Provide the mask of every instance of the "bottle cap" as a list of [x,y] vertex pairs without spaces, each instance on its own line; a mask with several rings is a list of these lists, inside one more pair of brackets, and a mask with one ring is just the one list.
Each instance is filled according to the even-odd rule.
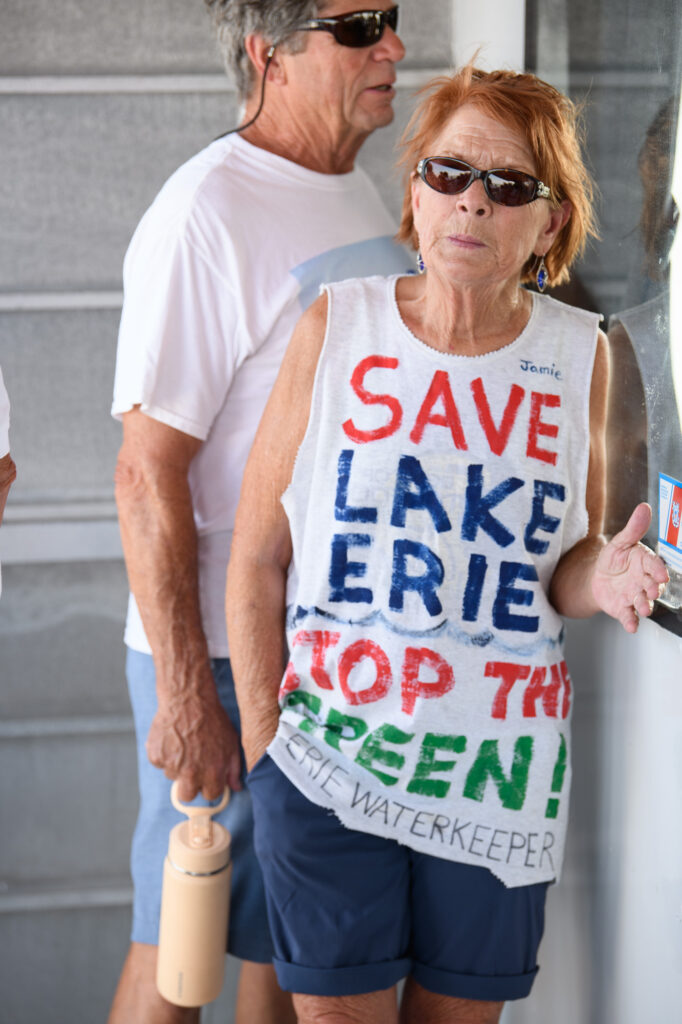
[[175,826],[170,832],[168,855],[171,864],[179,870],[189,874],[209,875],[224,869],[230,861],[231,841],[230,832],[219,823],[212,820],[212,816],[224,809],[229,799],[229,790],[225,790],[221,802],[214,806],[202,806],[183,804],[177,797],[177,780],[171,788],[171,800],[175,808],[182,813],[187,815],[188,819]]

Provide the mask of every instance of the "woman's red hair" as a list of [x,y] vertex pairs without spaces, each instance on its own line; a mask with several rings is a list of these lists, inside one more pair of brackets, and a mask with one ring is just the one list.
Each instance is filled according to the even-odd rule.
[[[593,207],[594,187],[581,155],[582,131],[579,111],[571,101],[552,86],[532,74],[500,70],[487,72],[468,64],[450,76],[438,77],[424,87],[418,95],[425,94],[410,120],[400,143],[402,151],[399,164],[406,168],[406,184],[398,240],[419,247],[412,213],[411,184],[417,164],[422,157],[439,155],[431,151],[433,144],[456,110],[466,104],[473,104],[488,115],[520,132],[526,140],[534,156],[537,176],[550,188],[554,206],[567,199],[571,205],[571,216],[561,229],[545,259],[550,282],[555,285],[568,279],[570,266],[584,251],[588,237],[598,235]],[[533,280],[537,258],[531,254],[523,268],[521,278],[523,282]]]

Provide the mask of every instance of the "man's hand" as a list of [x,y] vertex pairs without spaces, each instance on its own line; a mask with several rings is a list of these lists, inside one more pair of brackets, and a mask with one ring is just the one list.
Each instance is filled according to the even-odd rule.
[[153,765],[163,770],[168,778],[179,780],[178,796],[181,801],[189,803],[200,790],[206,799],[213,800],[221,796],[226,785],[232,790],[241,790],[240,773],[240,744],[236,731],[216,696],[193,693],[176,695],[160,704],[159,709],[151,725],[146,745],[147,755]]
[[595,565],[592,580],[592,593],[600,608],[608,614],[620,621],[627,632],[634,633],[638,629],[639,617],[648,617],[653,609],[653,603],[661,594],[669,578],[664,562],[640,541],[650,526],[652,511],[648,504],[642,503],[635,508],[626,526],[601,550]]

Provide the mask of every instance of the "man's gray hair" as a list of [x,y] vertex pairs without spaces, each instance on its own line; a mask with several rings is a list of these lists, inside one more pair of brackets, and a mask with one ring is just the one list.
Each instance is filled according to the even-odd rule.
[[241,101],[251,94],[255,79],[254,69],[245,50],[245,37],[255,32],[272,43],[286,40],[286,51],[292,53],[300,52],[305,46],[305,33],[293,33],[297,25],[318,15],[327,4],[322,0],[249,0],[205,0],[206,7],[211,11],[217,36],[227,71],[234,79]]

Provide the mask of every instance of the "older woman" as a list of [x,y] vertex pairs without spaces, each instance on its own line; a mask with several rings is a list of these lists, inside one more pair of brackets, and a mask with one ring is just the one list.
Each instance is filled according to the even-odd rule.
[[467,69],[435,83],[408,130],[405,160],[410,174],[400,235],[419,247],[420,276],[352,280],[330,287],[300,322],[262,422],[244,482],[228,582],[228,626],[257,822],[256,843],[265,873],[280,985],[294,992],[299,1021],[396,1021],[395,983],[407,975],[401,1021],[497,1022],[504,1000],[527,996],[534,979],[547,885],[559,876],[567,816],[572,685],[562,652],[562,615],[587,616],[602,608],[633,632],[667,577],[662,562],[638,542],[649,522],[649,506],[638,506],[623,532],[608,543],[600,534],[604,502],[604,421],[608,355],[597,317],[525,289],[525,281],[561,281],[592,228],[588,180],[579,152],[573,108],[563,96],[533,76]]

